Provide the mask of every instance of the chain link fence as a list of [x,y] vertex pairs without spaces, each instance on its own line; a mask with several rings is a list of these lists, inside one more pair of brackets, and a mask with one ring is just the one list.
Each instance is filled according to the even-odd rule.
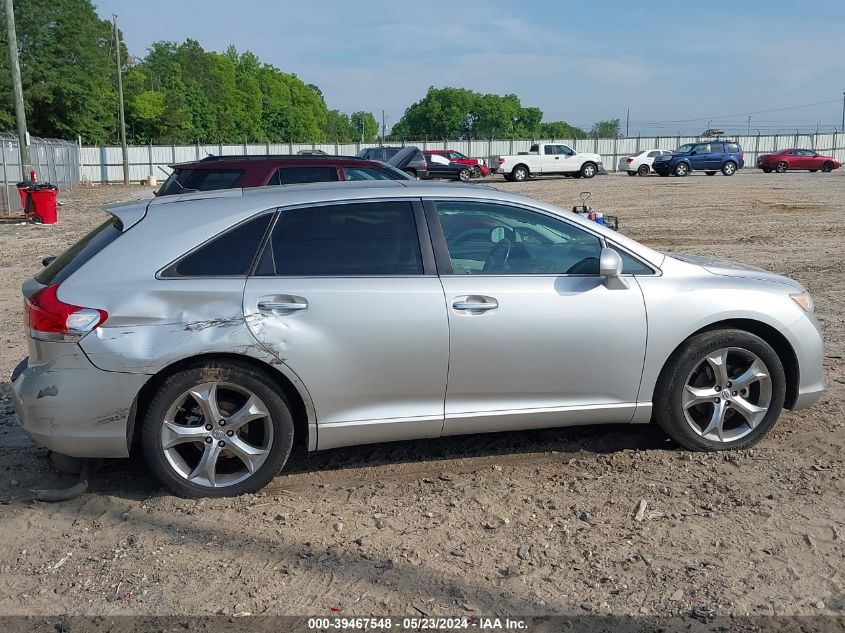
[[[35,170],[39,182],[48,182],[57,186],[62,191],[69,190],[79,184],[81,178],[80,149],[78,143],[64,140],[30,137],[30,154],[31,168]],[[0,132],[0,142],[2,146],[2,176],[3,190],[0,194],[0,208],[5,215],[15,214],[21,210],[20,199],[16,185],[22,178],[18,140],[16,135]],[[30,179],[27,173],[26,180]]]

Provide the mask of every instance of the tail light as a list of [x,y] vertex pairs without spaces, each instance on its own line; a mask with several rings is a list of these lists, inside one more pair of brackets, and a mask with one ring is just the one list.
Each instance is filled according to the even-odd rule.
[[44,287],[32,295],[25,301],[25,324],[34,338],[55,341],[70,341],[77,340],[103,323],[109,317],[105,310],[77,306],[63,302],[57,298],[58,283]]
[[630,164],[631,163],[632,163],[634,159],[632,157],[628,157],[627,159],[626,157],[626,163]]
[[498,163],[500,166],[505,163],[505,158],[501,156],[499,156],[497,160],[498,160]]

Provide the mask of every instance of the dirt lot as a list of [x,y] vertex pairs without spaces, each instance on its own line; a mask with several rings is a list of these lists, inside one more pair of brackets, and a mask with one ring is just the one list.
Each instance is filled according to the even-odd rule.
[[[784,414],[774,432],[756,449],[729,454],[694,454],[676,449],[649,427],[605,427],[501,434],[335,450],[309,457],[296,456],[289,469],[261,494],[216,501],[185,501],[162,492],[136,462],[111,462],[94,476],[93,491],[74,501],[52,505],[31,501],[30,488],[70,485],[73,478],[57,473],[15,426],[8,380],[0,388],[0,576],[0,614],[434,614],[784,614],[845,614],[845,316],[845,173],[766,175],[748,170],[733,177],[641,178],[613,175],[588,181],[559,179],[508,185],[497,177],[489,182],[570,208],[586,188],[596,209],[619,216],[623,232],[653,247],[726,257],[786,273],[810,287],[826,337],[827,394],[813,410]],[[51,227],[0,225],[0,262],[6,281],[0,288],[0,368],[4,377],[26,353],[21,327],[20,281],[37,271],[41,257],[59,252],[104,217],[99,203],[150,195],[143,188],[98,187],[62,195],[61,224]],[[641,499],[648,504],[642,521],[632,517]]]

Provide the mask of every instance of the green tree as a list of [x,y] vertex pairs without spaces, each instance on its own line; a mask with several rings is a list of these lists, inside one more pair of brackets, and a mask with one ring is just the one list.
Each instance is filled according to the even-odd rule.
[[590,138],[615,138],[621,136],[621,128],[620,119],[615,119],[599,121],[594,124],[590,132]]
[[355,131],[355,135],[353,140],[360,141],[362,137],[362,127],[363,129],[363,140],[367,143],[372,143],[377,140],[379,133],[379,125],[373,113],[360,111],[353,113],[350,117],[351,124]]
[[539,136],[543,138],[554,139],[580,139],[588,137],[582,129],[572,126],[564,121],[554,121],[541,123]]
[[[116,70],[111,22],[98,19],[92,3],[87,0],[16,0],[15,12],[22,80],[28,124],[31,133],[40,136],[71,138],[81,135],[85,141],[97,143],[113,138],[117,130]],[[14,117],[8,56],[4,50],[0,58],[0,79],[6,89],[0,91],[0,122],[10,128]],[[121,58],[126,59],[125,49]]]

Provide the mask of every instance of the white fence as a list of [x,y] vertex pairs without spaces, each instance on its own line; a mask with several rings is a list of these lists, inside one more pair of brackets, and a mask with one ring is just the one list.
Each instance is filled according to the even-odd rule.
[[[320,149],[330,154],[354,156],[359,150],[377,144],[295,143],[268,143],[264,144],[217,144],[129,146],[129,176],[131,181],[140,181],[152,175],[163,179],[162,169],[169,173],[169,164],[198,160],[209,155],[291,155],[305,149]],[[759,154],[793,147],[807,148],[831,155],[845,163],[845,133],[800,134],[730,137],[739,141],[745,153],[745,165],[753,167]],[[615,170],[620,156],[626,156],[648,148],[674,149],[685,143],[700,141],[700,137],[665,136],[605,139],[555,140],[567,144],[577,151],[599,153],[608,172]],[[502,140],[442,141],[406,141],[404,145],[415,145],[423,149],[452,149],[474,157],[490,160],[496,156],[526,151],[537,140]],[[81,147],[81,176],[95,182],[119,182],[123,180],[122,155],[120,146]]]
[[[76,142],[53,139],[45,139],[30,137],[30,167],[35,170],[39,181],[55,184],[62,190],[69,190],[80,182],[80,162],[79,147]],[[16,183],[22,180],[23,175],[21,169],[17,136],[0,132],[0,183],[2,187],[0,194],[0,210],[4,213],[12,213],[20,210],[21,205]]]

